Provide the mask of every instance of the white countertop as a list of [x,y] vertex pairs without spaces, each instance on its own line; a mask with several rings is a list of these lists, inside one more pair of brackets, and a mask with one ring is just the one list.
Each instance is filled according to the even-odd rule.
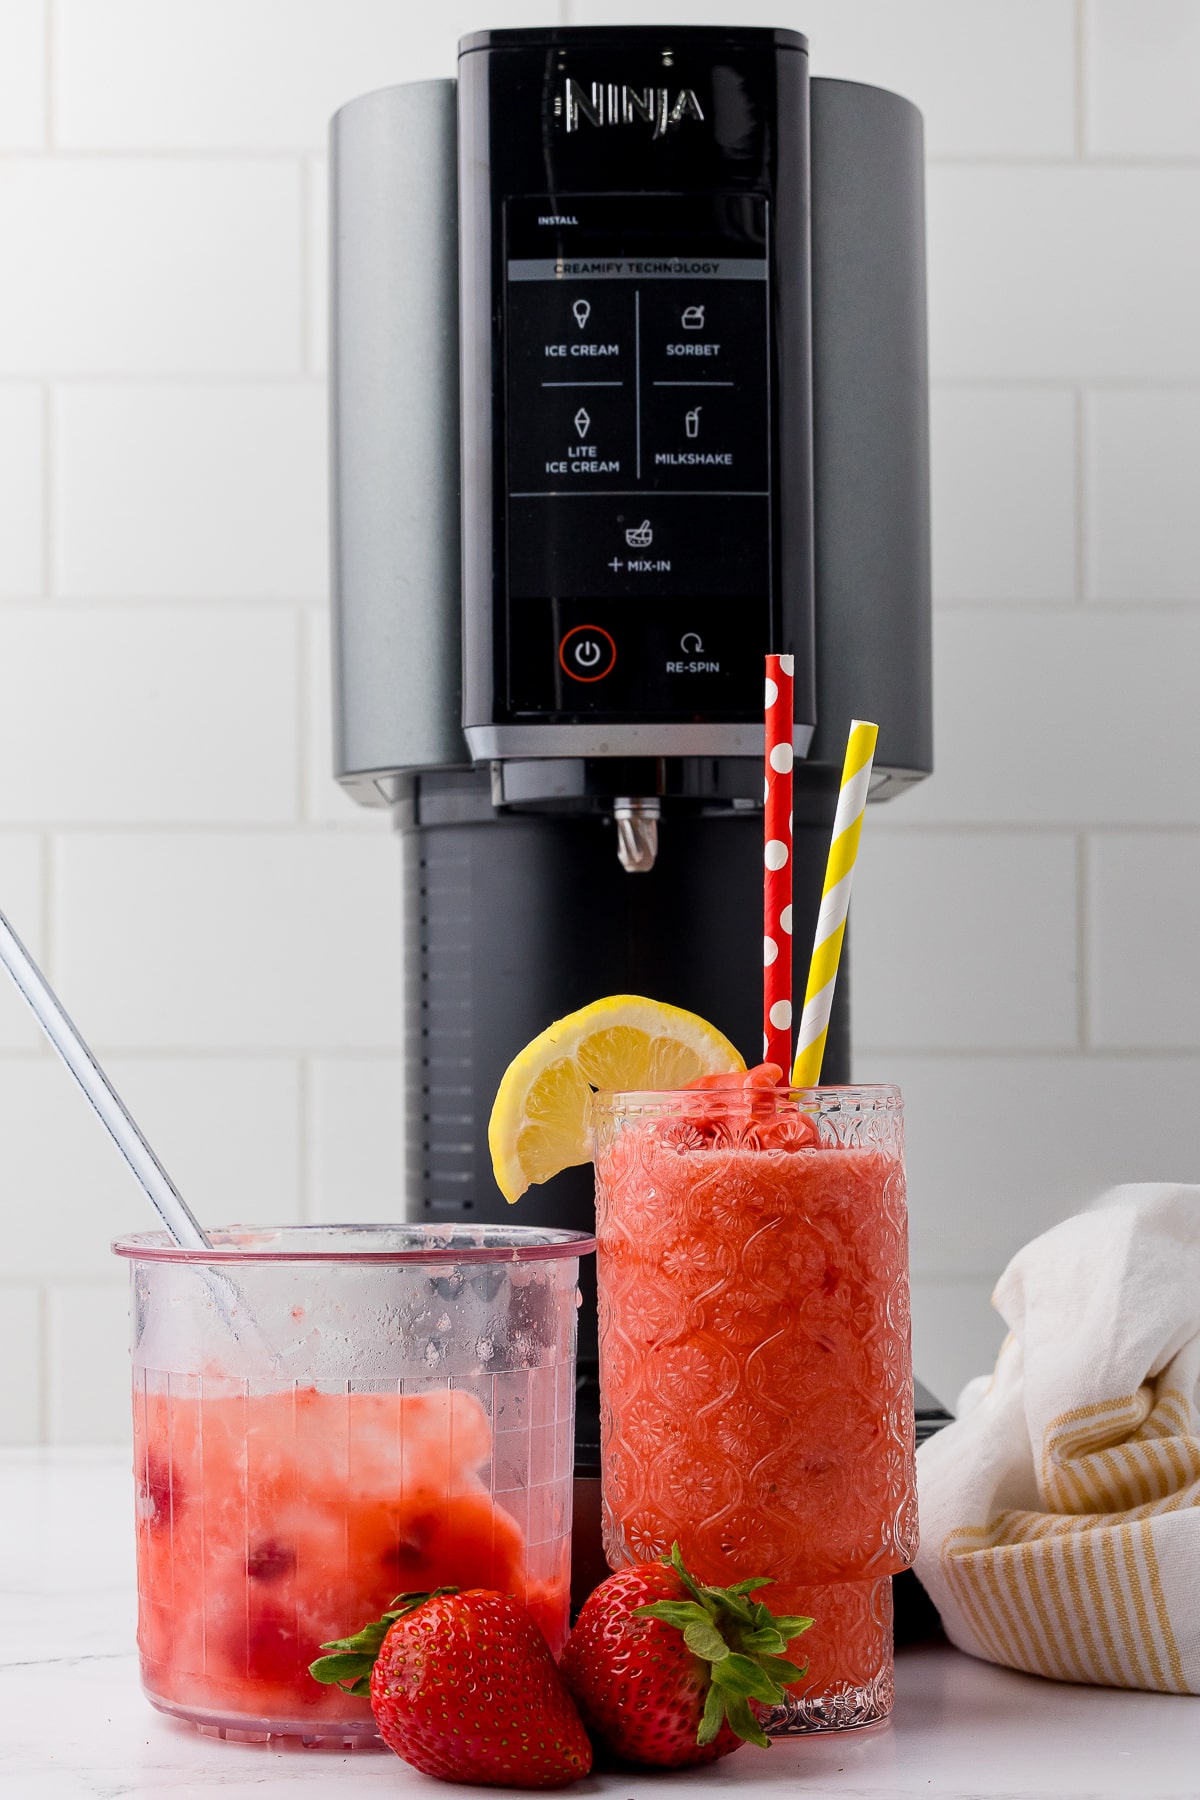
[[[387,1752],[306,1749],[289,1744],[241,1745],[211,1739],[155,1713],[142,1698],[137,1677],[129,1457],[113,1450],[0,1452],[0,1794],[18,1800],[183,1800],[218,1789],[223,1800],[256,1800],[288,1785],[334,1800],[455,1792],[416,1774]],[[566,1791],[631,1800],[667,1800],[671,1793],[774,1795],[889,1800],[908,1794],[964,1800],[1054,1796],[1058,1800],[1193,1800],[1200,1789],[1200,1700],[1059,1685],[1003,1671],[941,1647],[902,1652],[897,1661],[897,1706],[891,1725],[839,1736],[778,1741],[768,1753],[750,1747],[703,1771],[677,1776],[601,1775]]]

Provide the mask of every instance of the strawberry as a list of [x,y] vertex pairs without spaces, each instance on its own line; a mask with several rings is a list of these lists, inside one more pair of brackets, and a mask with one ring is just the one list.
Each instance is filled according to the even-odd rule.
[[316,1679],[368,1697],[383,1739],[397,1755],[422,1772],[447,1780],[532,1789],[563,1786],[590,1773],[592,1756],[589,1740],[543,1635],[525,1608],[512,1598],[491,1590],[445,1588],[400,1596],[389,1611],[354,1636],[321,1646],[330,1653],[309,1666]]
[[604,1581],[585,1602],[561,1659],[561,1673],[595,1742],[625,1762],[672,1768],[714,1761],[750,1741],[766,1747],[770,1743],[748,1703],[781,1704],[784,1686],[801,1678],[805,1671],[783,1657],[789,1643],[812,1624],[811,1618],[774,1615],[752,1594],[770,1582],[765,1578],[744,1580],[725,1590],[698,1584],[684,1567],[678,1543],[661,1563],[628,1566]]

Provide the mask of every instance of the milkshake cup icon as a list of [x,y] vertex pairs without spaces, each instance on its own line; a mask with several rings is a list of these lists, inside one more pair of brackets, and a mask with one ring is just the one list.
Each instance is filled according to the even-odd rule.
[[699,419],[701,407],[697,405],[685,413],[685,432],[688,439],[697,439],[699,431]]

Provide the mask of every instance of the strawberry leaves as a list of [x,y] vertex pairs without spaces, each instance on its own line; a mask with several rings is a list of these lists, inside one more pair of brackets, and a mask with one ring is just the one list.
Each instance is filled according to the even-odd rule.
[[658,1601],[635,1609],[634,1616],[655,1618],[679,1629],[690,1652],[711,1665],[710,1682],[697,1735],[698,1745],[710,1744],[726,1722],[739,1738],[768,1748],[770,1742],[748,1704],[752,1699],[768,1706],[784,1703],[784,1687],[800,1679],[806,1671],[785,1657],[790,1643],[812,1625],[812,1619],[793,1615],[774,1616],[764,1603],[751,1597],[762,1587],[770,1584],[768,1578],[747,1579],[725,1589],[708,1587],[696,1582],[684,1565],[679,1545],[674,1543],[670,1556],[661,1559],[677,1573],[691,1599]]
[[333,1653],[316,1659],[309,1667],[309,1674],[319,1682],[339,1686],[345,1692],[364,1697],[370,1695],[370,1675],[385,1637],[395,1622],[429,1600],[460,1591],[455,1587],[442,1587],[431,1591],[405,1594],[393,1600],[392,1609],[384,1613],[381,1619],[369,1623],[353,1636],[321,1644],[320,1648]]

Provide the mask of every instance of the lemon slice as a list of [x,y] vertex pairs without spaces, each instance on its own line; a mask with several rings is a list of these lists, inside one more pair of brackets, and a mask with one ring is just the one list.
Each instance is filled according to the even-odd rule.
[[702,1075],[745,1069],[744,1060],[726,1037],[696,1014],[640,996],[620,995],[600,999],[553,1023],[527,1045],[509,1065],[500,1084],[489,1121],[489,1141],[496,1183],[511,1204],[533,1183],[541,1183],[564,1168],[590,1161],[587,1120],[591,1089],[650,1090],[681,1088]]

